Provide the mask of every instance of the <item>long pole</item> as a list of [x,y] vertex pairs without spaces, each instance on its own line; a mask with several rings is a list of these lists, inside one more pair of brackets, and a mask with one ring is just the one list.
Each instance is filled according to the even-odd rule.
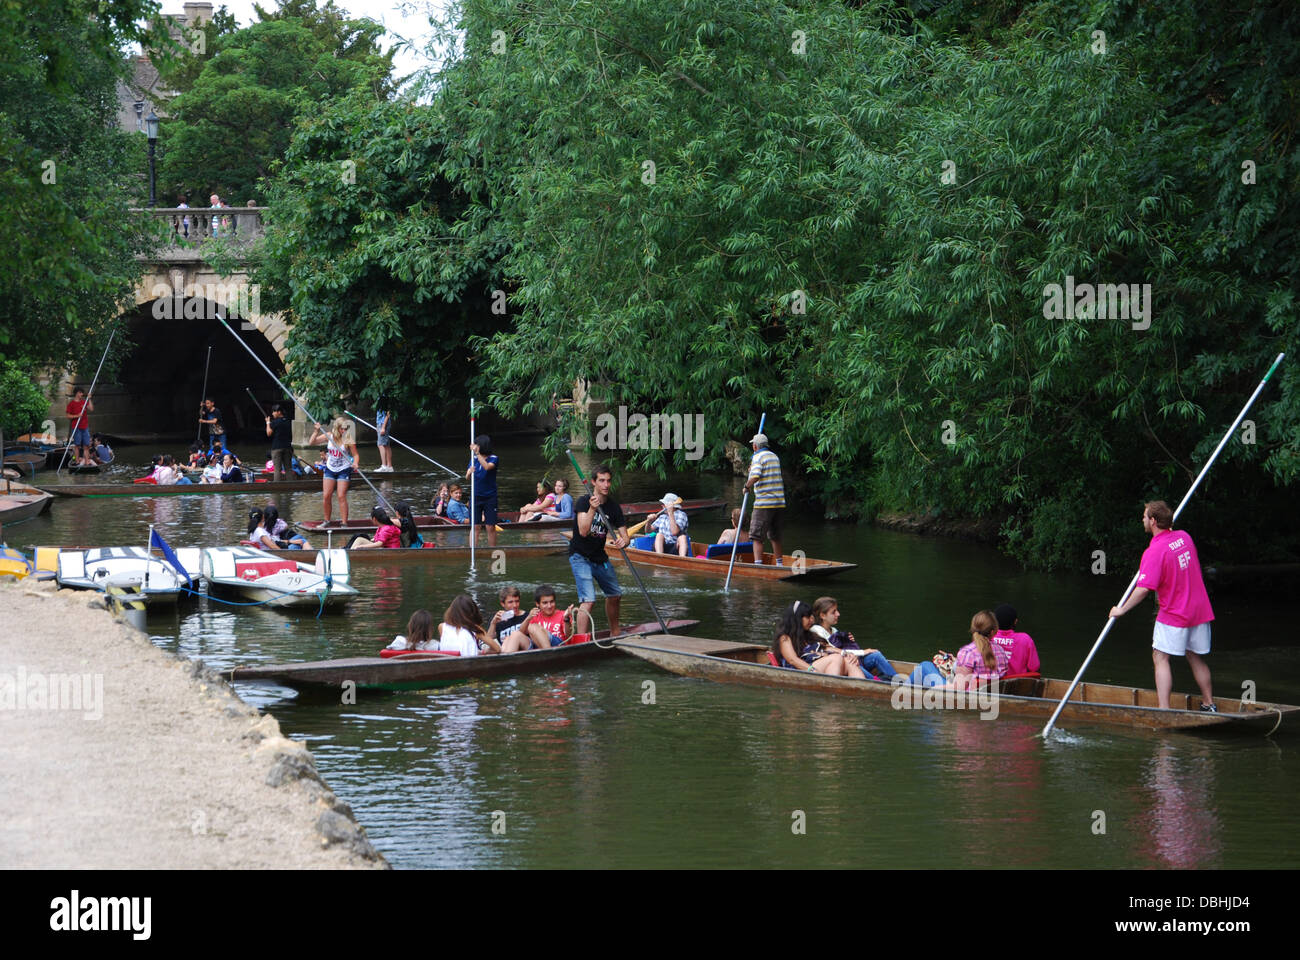
[[[724,592],[729,592],[729,585],[733,570],[740,538],[740,532],[743,527],[745,510],[747,505],[749,491],[746,487],[742,502],[741,511],[739,521],[734,533],[733,544],[727,575],[724,585]],[[766,412],[761,415],[758,433],[762,433],[764,428]]]
[[[217,320],[228,330],[235,339],[253,358],[257,363],[280,388],[283,394],[289,396],[297,407],[315,424],[319,422],[311,413],[298,399],[263,362],[252,349],[226,322],[222,317],[217,316]],[[357,465],[354,460],[344,451],[343,456],[362,478],[376,496],[380,505],[394,512],[392,506]]]
[[[206,389],[208,378],[212,348],[209,344],[205,366],[205,371],[203,383],[203,387],[200,399],[200,420],[202,417],[203,407],[206,397]],[[201,436],[202,424],[200,423],[196,430],[196,437],[195,444],[198,445]]]
[[[1273,363],[1225,434],[1173,514],[1171,523],[1175,522],[1214,463],[1223,449],[1235,433],[1238,426],[1265,387],[1268,381],[1284,358],[1285,353],[1279,353]],[[1049,736],[1059,715],[1080,681],[1088,666],[1117,619],[1110,617],[1056,709],[1040,734],[1045,739]],[[1128,599],[1136,586],[1139,574],[1135,574],[1117,605],[1122,606]]]
[[[470,476],[471,486],[470,509],[470,571],[475,570],[475,555],[477,523],[475,492],[476,456],[472,453]],[[475,442],[475,425],[474,400],[470,397],[470,443],[472,448]]]
[[[454,476],[459,477],[460,474],[413,448],[389,434],[390,440],[434,465]],[[369,422],[352,412],[345,410],[346,414],[369,428],[377,431],[378,427],[374,424]]]
[[[110,335],[93,379],[82,409],[82,415],[77,418],[76,423],[80,423],[82,418],[87,415],[85,408],[90,404],[99,375],[116,332],[115,327],[110,331]],[[56,476],[60,474],[67,457],[68,447],[65,447],[64,453],[61,459],[59,467],[56,471]],[[73,445],[69,437],[69,446]]]
[[256,399],[251,390],[252,389],[246,387],[246,391],[254,403],[263,419],[267,419],[268,415]]
[[[621,546],[619,548],[624,561],[630,569],[654,616],[663,633],[669,633],[666,623],[660,614],[641,578],[637,569],[631,560],[625,547]],[[570,449],[568,455],[584,487],[589,495],[593,492],[592,487],[578,462]],[[607,531],[614,534],[617,540],[617,534],[602,508],[597,505],[596,509],[598,517]],[[594,636],[594,622],[590,622],[590,617],[589,624],[592,628]]]

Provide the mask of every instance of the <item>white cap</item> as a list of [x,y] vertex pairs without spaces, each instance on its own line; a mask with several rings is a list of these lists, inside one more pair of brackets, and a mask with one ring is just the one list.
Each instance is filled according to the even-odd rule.
[[665,506],[671,507],[673,505],[681,502],[681,498],[671,492],[664,495],[659,502]]
[[758,433],[751,438],[750,443],[751,445],[755,444],[764,445],[768,444],[768,439],[766,435],[762,433]]

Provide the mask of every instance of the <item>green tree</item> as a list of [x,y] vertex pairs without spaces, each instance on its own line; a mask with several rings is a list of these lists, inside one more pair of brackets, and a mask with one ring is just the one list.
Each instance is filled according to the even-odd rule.
[[0,359],[0,430],[8,441],[27,432],[38,430],[49,409],[49,399],[33,379],[30,368],[25,364]]

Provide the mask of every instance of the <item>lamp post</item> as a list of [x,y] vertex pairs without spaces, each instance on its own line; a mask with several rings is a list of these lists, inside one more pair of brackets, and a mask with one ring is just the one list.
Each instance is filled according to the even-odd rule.
[[149,173],[149,185],[150,189],[149,200],[150,207],[156,207],[155,149],[158,136],[158,129],[159,119],[151,108],[149,115],[145,120],[148,145]]

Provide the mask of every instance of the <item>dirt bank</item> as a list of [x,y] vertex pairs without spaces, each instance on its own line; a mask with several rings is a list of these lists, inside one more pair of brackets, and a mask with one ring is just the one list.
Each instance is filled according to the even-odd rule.
[[276,719],[244,704],[223,681],[160,649],[112,616],[94,593],[55,590],[53,583],[0,580],[0,867],[169,869],[386,868],[352,818],[351,811],[321,783],[307,749],[281,736]]

